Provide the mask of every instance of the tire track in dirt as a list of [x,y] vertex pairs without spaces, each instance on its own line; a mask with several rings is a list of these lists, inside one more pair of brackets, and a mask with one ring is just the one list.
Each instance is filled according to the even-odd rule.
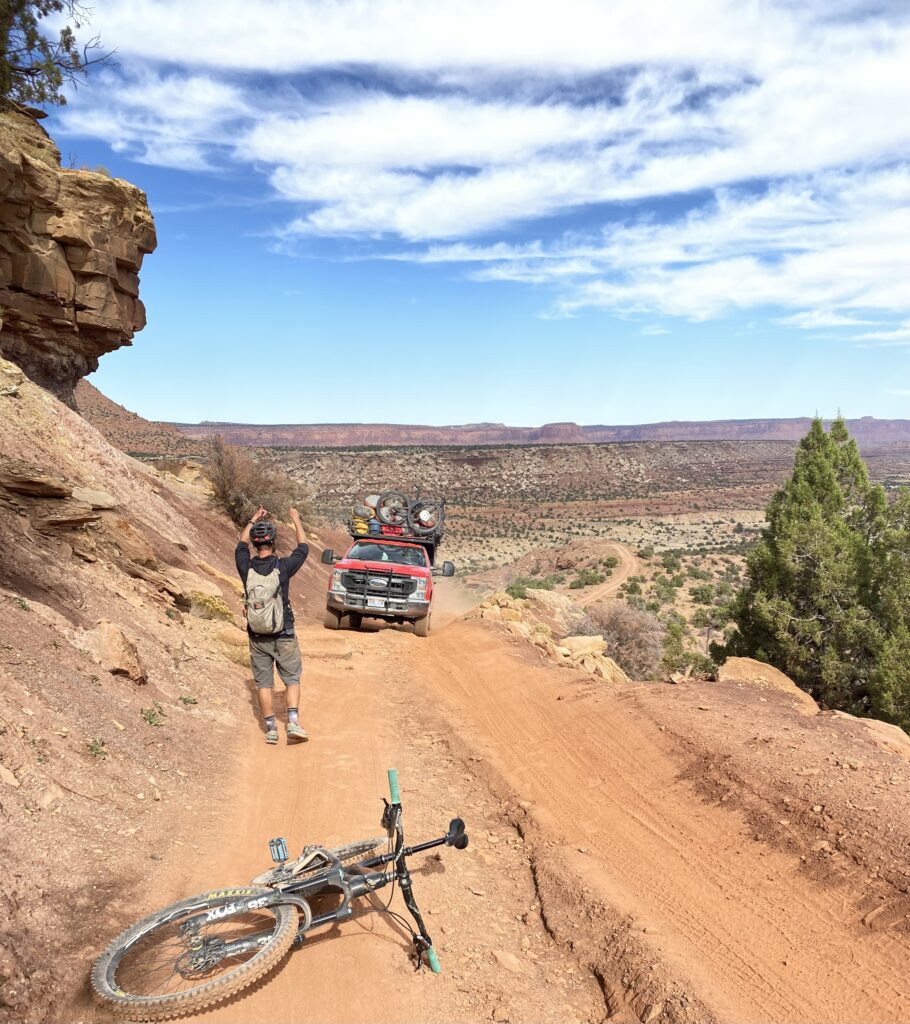
[[566,673],[523,662],[502,634],[465,621],[441,632],[409,656],[413,674],[424,682],[431,698],[447,709],[453,726],[469,744],[482,748],[494,767],[522,798],[531,801],[541,830],[565,849],[566,861],[608,905],[627,915],[676,976],[688,978],[694,991],[720,1019],[732,1021],[844,1021],[845,1008],[854,1021],[910,1020],[910,996],[899,988],[908,954],[907,937],[888,933],[871,934],[862,928],[843,894],[822,888],[800,874],[798,858],[752,842],[751,831],[738,813],[703,804],[689,784],[679,781],[679,765],[663,748],[657,727],[639,717],[623,696],[580,684]]

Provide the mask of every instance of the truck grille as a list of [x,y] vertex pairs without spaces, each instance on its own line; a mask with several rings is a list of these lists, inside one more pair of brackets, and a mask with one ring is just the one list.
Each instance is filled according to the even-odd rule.
[[364,596],[390,598],[394,600],[404,600],[416,590],[416,580],[410,577],[388,573],[356,570],[343,573],[341,579],[342,584],[349,593]]

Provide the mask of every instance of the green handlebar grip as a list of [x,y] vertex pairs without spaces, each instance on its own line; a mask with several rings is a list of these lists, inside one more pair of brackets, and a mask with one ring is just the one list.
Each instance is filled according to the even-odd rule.
[[397,769],[388,769],[388,777],[392,804],[400,804],[400,797],[398,785]]
[[432,972],[437,974],[441,972],[441,967],[434,947],[432,945],[426,950],[427,960]]

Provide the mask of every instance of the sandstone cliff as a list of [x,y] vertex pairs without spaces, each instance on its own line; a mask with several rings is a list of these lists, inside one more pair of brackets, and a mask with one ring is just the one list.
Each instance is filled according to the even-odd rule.
[[144,255],[156,247],[155,227],[143,192],[127,182],[98,172],[61,168],[59,150],[34,118],[14,108],[0,110],[0,354],[16,363],[36,382],[73,406],[73,388],[80,379],[97,368],[99,356],[128,343],[145,324],[145,311],[139,296],[139,271]]

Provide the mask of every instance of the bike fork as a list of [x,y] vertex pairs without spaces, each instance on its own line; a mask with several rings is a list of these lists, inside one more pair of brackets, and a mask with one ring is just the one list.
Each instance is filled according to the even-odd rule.
[[417,969],[421,963],[421,955],[425,953],[428,964],[434,973],[439,973],[441,969],[434,947],[414,898],[412,881],[405,859],[401,858],[397,872],[403,899],[418,928],[419,934],[414,940],[417,953]]

